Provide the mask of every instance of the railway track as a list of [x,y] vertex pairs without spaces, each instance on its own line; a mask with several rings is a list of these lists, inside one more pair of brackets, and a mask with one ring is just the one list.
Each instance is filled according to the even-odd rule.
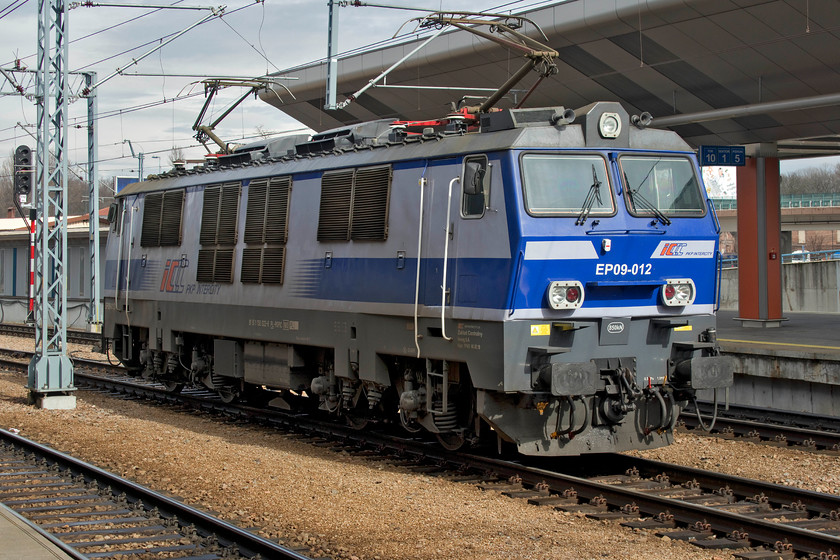
[[[840,454],[840,420],[829,417],[811,414],[784,412],[745,406],[731,406],[729,410],[723,410],[721,405],[711,432],[705,430],[696,414],[696,410],[692,408],[681,414],[680,421],[689,429],[702,431],[706,434],[729,439],[740,439],[785,447],[794,446],[813,451]],[[714,412],[712,403],[699,402],[699,408],[703,422],[708,426]]]
[[840,546],[840,497],[617,454],[592,458],[535,461],[518,457],[512,460],[447,451],[426,440],[356,430],[324,421],[307,414],[293,414],[224,403],[210,391],[193,390],[174,395],[161,385],[122,375],[119,370],[94,363],[99,370],[110,369],[109,375],[87,374],[83,362],[77,362],[76,381],[94,390],[187,405],[197,409],[247,419],[284,430],[318,445],[402,466],[415,471],[477,485],[486,490],[498,492],[542,506],[578,512],[600,519],[617,519],[630,527],[648,529],[673,539],[686,539],[701,547],[733,549],[742,558],[782,558],[809,557],[831,559]]
[[55,537],[74,558],[105,558],[121,555],[142,554],[145,559],[161,558],[203,560],[253,558],[257,557],[287,560],[310,560],[306,556],[144,487],[4,430],[0,430],[0,501]]
[[209,392],[197,391],[174,394],[159,385],[140,382],[135,378],[91,376],[82,374],[83,382],[100,390],[184,404],[203,410],[241,418],[280,428],[318,445],[402,466],[415,471],[478,485],[486,490],[501,492],[515,499],[525,499],[537,505],[579,512],[600,519],[618,519],[631,527],[652,529],[671,538],[689,540],[701,547],[740,550],[743,558],[787,558],[814,556],[828,558],[840,547],[840,497],[670,464],[619,455],[557,460],[504,459],[446,451],[430,441],[356,430],[324,421],[307,414],[294,415],[224,403]]
[[[98,333],[76,330],[67,330],[67,342],[82,344],[92,344],[97,345],[101,343],[102,334]],[[33,325],[21,324],[12,324],[0,323],[0,334],[23,337],[33,339],[35,334],[35,329]]]

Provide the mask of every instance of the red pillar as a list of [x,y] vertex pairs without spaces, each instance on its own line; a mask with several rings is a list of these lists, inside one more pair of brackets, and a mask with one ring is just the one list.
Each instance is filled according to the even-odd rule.
[[778,327],[784,319],[782,313],[781,262],[781,228],[779,174],[779,158],[748,157],[745,166],[737,168],[737,208],[739,281],[739,319],[744,327]]

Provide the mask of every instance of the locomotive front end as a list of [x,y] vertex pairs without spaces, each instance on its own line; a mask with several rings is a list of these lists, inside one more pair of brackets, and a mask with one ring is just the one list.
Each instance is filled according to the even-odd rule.
[[504,322],[505,359],[504,392],[478,392],[478,411],[504,439],[514,442],[521,453],[531,455],[567,455],[649,448],[670,444],[680,409],[700,391],[712,392],[732,384],[731,359],[721,355],[716,340],[716,308],[718,268],[718,225],[702,184],[694,154],[675,133],[631,126],[627,113],[616,103],[598,103],[582,109],[581,145],[556,149],[526,149],[514,154],[511,161],[519,207],[520,242],[517,266],[512,280],[510,317]]

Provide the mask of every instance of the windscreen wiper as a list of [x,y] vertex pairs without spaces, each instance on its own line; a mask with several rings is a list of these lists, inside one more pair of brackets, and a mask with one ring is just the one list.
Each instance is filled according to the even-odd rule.
[[600,192],[601,181],[597,177],[596,168],[592,163],[593,183],[590,187],[584,202],[580,213],[574,225],[583,225],[586,221],[593,205],[596,198],[598,203],[600,206],[602,203]]
[[666,216],[654,205],[636,190],[628,189],[629,198],[634,205],[640,206],[650,211],[654,214],[656,220],[658,220],[666,226],[671,224],[671,220]]
[[654,224],[657,219],[666,226],[671,224],[670,219],[665,216],[659,209],[638,192],[647,179],[650,175],[660,159],[658,159],[651,167],[645,176],[640,182],[638,186],[635,190],[631,188],[629,179],[625,171],[624,174],[624,179],[631,204],[636,205],[636,200],[640,205],[653,213],[655,217]]

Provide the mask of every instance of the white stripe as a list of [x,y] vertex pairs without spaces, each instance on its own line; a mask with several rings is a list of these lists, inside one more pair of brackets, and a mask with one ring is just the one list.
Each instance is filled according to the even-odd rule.
[[698,304],[684,307],[681,312],[670,311],[666,314],[661,312],[659,306],[604,307],[596,308],[586,308],[578,309],[569,314],[557,312],[551,312],[547,309],[517,309],[510,318],[515,319],[536,319],[550,321],[591,318],[630,316],[635,317],[660,317],[681,316],[703,314],[712,314],[714,310],[714,304]]
[[571,240],[569,241],[535,241],[527,242],[526,246],[524,260],[590,260],[599,258],[597,254],[592,242],[588,240]]

